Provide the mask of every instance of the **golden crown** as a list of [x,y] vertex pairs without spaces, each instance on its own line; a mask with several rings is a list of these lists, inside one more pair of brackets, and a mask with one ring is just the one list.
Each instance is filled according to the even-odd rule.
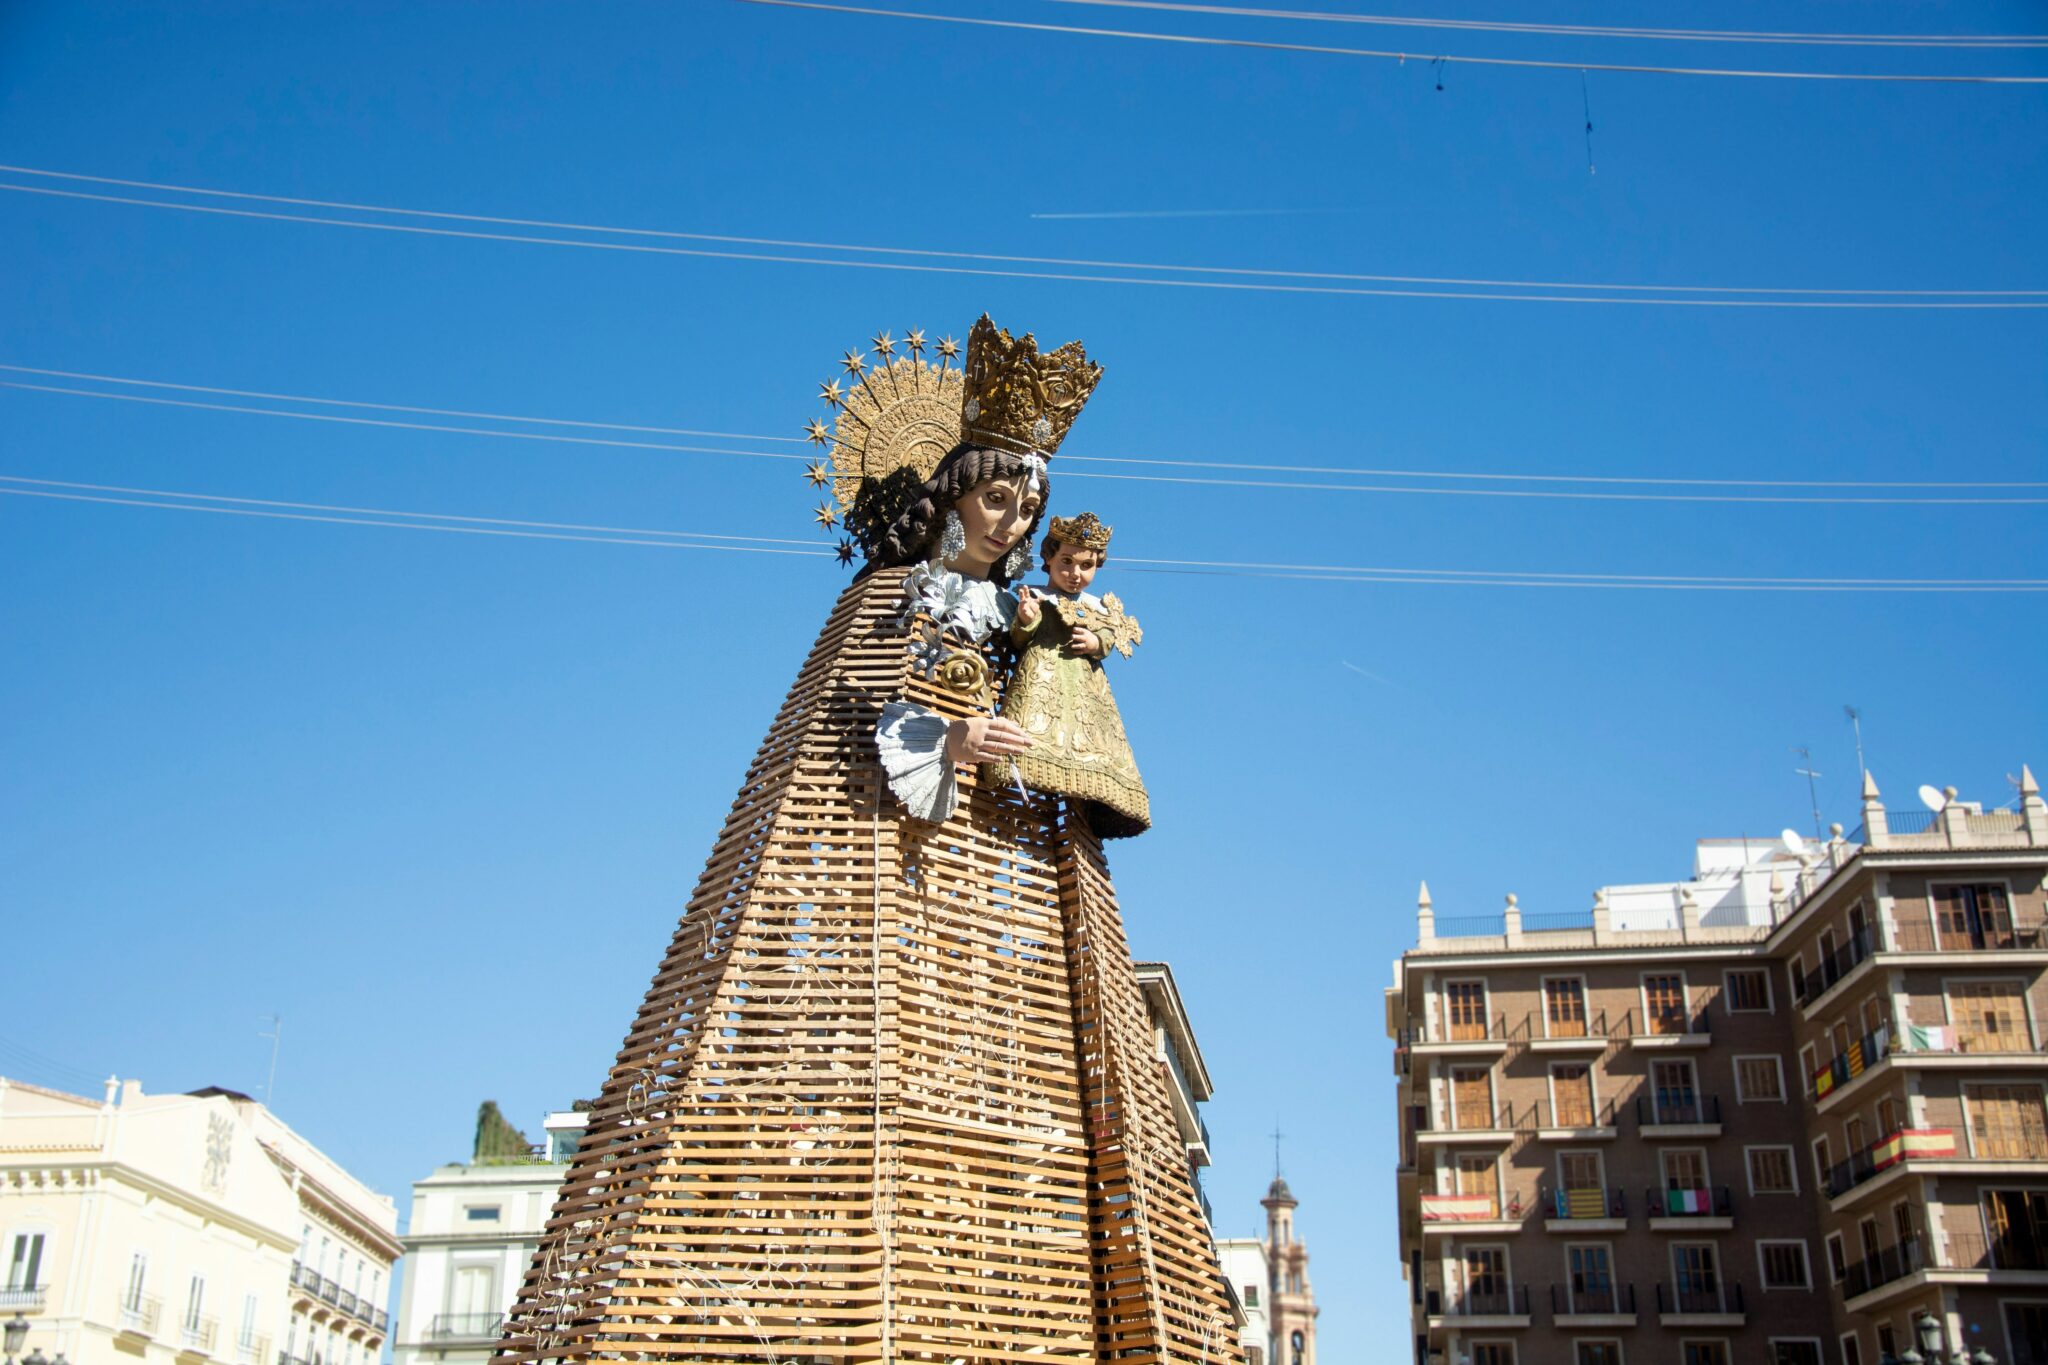
[[964,368],[965,398],[961,411],[965,439],[996,448],[1051,456],[1098,384],[1103,368],[1087,360],[1083,344],[1077,340],[1041,354],[1032,333],[1015,340],[984,313],[970,331]]
[[1102,523],[1094,512],[1086,512],[1073,519],[1054,517],[1049,520],[1048,537],[1057,542],[1102,553],[1107,551],[1114,529]]

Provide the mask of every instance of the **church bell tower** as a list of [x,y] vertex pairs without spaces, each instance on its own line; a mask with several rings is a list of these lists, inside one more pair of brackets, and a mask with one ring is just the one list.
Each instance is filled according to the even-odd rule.
[[1271,1279],[1268,1292],[1269,1315],[1274,1353],[1272,1365],[1316,1365],[1315,1322],[1318,1312],[1307,1270],[1308,1252],[1295,1233],[1294,1212],[1299,1205],[1285,1181],[1276,1175],[1262,1204],[1267,1211],[1266,1249]]

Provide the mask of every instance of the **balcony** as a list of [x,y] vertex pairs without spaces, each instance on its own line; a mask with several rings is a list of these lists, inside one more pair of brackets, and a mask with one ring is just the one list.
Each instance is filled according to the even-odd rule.
[[[1512,1140],[1518,1129],[1517,1118],[1511,1106],[1502,1105],[1496,1108],[1460,1107],[1454,1105],[1451,1127],[1417,1130],[1416,1137],[1419,1144],[1437,1146],[1463,1144],[1502,1144]],[[1533,1109],[1528,1112],[1528,1118],[1533,1120]]]
[[1640,1016],[1633,1009],[1624,1015],[1616,1032],[1617,1036],[1625,1037],[1632,1048],[1665,1050],[1706,1048],[1711,1045],[1710,1021],[1706,1009],[1693,1012],[1681,1009],[1657,1009],[1644,1011]]
[[1537,1052],[1598,1054],[1605,1051],[1611,1042],[1606,1011],[1598,1011],[1585,1018],[1569,1019],[1553,1019],[1542,1013],[1530,1013],[1517,1031],[1529,1050]]
[[350,1292],[338,1290],[335,1302],[340,1311],[351,1316],[355,1316],[357,1312],[357,1296]]
[[1493,1055],[1505,1052],[1520,1030],[1511,1030],[1503,1013],[1488,1021],[1469,1020],[1448,1023],[1437,1037],[1413,1030],[1404,1031],[1398,1042],[1415,1056]]
[[0,1312],[38,1313],[46,1308],[48,1285],[29,1287],[17,1287],[0,1290]]
[[1747,1319],[1741,1283],[1703,1283],[1699,1276],[1676,1284],[1657,1283],[1656,1288],[1656,1306],[1661,1325],[1668,1327],[1741,1327]]
[[263,1335],[249,1335],[237,1339],[235,1357],[238,1365],[262,1365],[270,1356],[271,1338]]
[[339,1285],[334,1281],[324,1277],[320,1277],[317,1294],[320,1299],[331,1306],[339,1306],[341,1291]]
[[432,1318],[426,1335],[427,1339],[436,1341],[459,1340],[495,1340],[500,1334],[506,1317],[501,1313],[467,1313],[463,1314],[439,1314]]
[[1846,1086],[1889,1057],[1892,1052],[1889,1029],[1880,1027],[1852,1041],[1843,1053],[1814,1070],[1810,1078],[1809,1097],[1818,1105],[1837,1089]]
[[1838,984],[1844,980],[1860,965],[1871,957],[1875,947],[1872,935],[1867,927],[1852,934],[1849,940],[1821,959],[1813,971],[1806,973],[1795,985],[1797,1000],[1802,1010],[1809,1011]]
[[1419,1196],[1420,1216],[1425,1235],[1470,1235],[1484,1233],[1512,1233],[1520,1230],[1523,1220],[1523,1210],[1518,1203],[1511,1203],[1504,1213],[1497,1198],[1490,1194],[1424,1194]]
[[1921,1240],[1914,1238],[1884,1248],[1848,1266],[1842,1284],[1844,1301],[1852,1300],[1925,1269],[1927,1263]]
[[1610,1100],[1596,1104],[1582,1096],[1555,1102],[1539,1101],[1534,1114],[1537,1139],[1544,1141],[1580,1141],[1613,1139],[1618,1131],[1616,1104]]
[[1685,1090],[1659,1090],[1653,1095],[1637,1097],[1635,1104],[1636,1121],[1641,1135],[1646,1138],[1717,1138],[1721,1132],[1721,1115],[1718,1097]]
[[[1893,1168],[1919,1160],[1953,1160],[1957,1154],[1956,1134],[1952,1128],[1900,1130],[1847,1157],[1830,1168],[1827,1181],[1827,1194],[1830,1199],[1838,1199]],[[2048,1158],[2048,1149],[2034,1154]]]
[[1552,1322],[1556,1327],[1577,1329],[1627,1327],[1635,1325],[1637,1314],[1634,1284],[1617,1285],[1582,1276],[1579,1283],[1571,1285],[1551,1284],[1550,1290]]
[[1709,1188],[1652,1188],[1646,1191],[1646,1206],[1650,1212],[1649,1225],[1652,1230],[1690,1232],[1725,1230],[1732,1228],[1732,1198],[1728,1186]]
[[160,1317],[161,1299],[151,1296],[129,1296],[122,1302],[119,1312],[119,1324],[121,1333],[153,1338],[157,1330]]
[[218,1329],[218,1320],[212,1317],[188,1317],[180,1322],[179,1343],[183,1351],[206,1355],[212,1352]]
[[1425,1308],[1431,1327],[1453,1327],[1464,1331],[1529,1327],[1531,1322],[1527,1286],[1514,1286],[1494,1289],[1470,1289],[1455,1293],[1446,1298],[1435,1291],[1430,1291]]
[[290,1283],[295,1287],[317,1297],[322,1279],[312,1267],[301,1262],[294,1261],[291,1270]]
[[1920,914],[1894,923],[1887,951],[1905,953],[2010,952],[2039,951],[2048,946],[2048,931],[2044,931],[2044,923],[2037,912],[2031,915],[1991,914],[1964,917],[1960,922],[1936,922],[1949,917]]
[[1623,1230],[1626,1226],[1625,1197],[1619,1188],[1588,1187],[1573,1189],[1545,1189],[1539,1193],[1539,1206],[1546,1210],[1545,1227],[1548,1231],[1572,1234]]

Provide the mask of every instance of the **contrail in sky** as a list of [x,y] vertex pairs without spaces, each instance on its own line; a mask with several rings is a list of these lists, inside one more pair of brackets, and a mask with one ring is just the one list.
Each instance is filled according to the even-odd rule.
[[1343,667],[1371,680],[1391,687],[1396,685],[1389,680],[1376,673],[1372,672],[1353,663],[1348,660],[1339,660]]
[[1028,217],[1035,220],[1097,220],[1207,218],[1269,216],[1293,216],[1352,213],[1358,211],[1350,209],[1245,208],[1241,209],[1184,209],[1078,212],[1032,213]]

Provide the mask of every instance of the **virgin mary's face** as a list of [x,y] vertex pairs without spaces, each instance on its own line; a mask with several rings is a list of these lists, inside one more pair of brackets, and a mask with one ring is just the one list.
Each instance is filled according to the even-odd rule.
[[1029,531],[1042,506],[1042,498],[1024,474],[988,480],[970,489],[954,506],[967,538],[964,549],[947,561],[947,567],[973,577],[986,578],[991,570]]

